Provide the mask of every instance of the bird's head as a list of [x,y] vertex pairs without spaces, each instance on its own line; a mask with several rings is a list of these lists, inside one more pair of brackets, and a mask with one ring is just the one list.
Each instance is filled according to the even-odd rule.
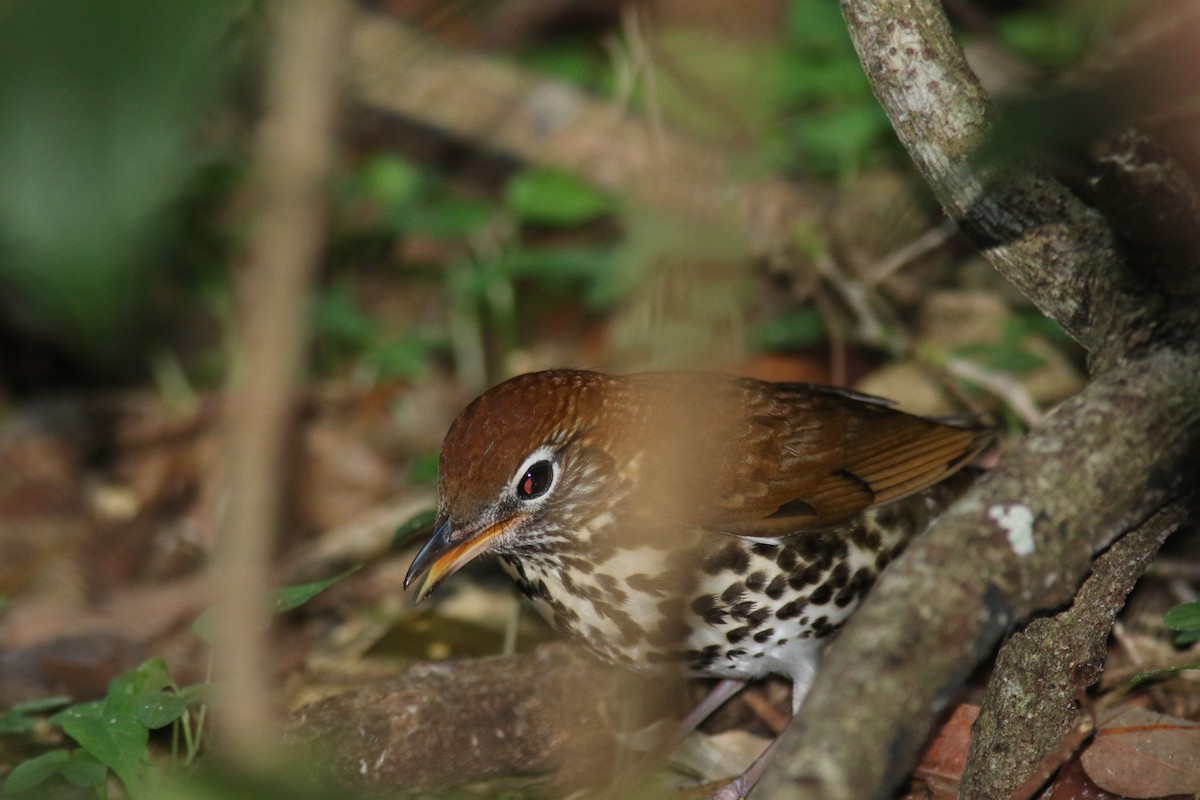
[[415,558],[404,581],[406,587],[419,579],[418,602],[446,578],[483,553],[534,553],[562,543],[587,524],[585,519],[607,491],[611,497],[613,459],[598,443],[594,434],[609,379],[596,373],[558,370],[518,376],[489,390],[470,404],[451,425],[441,449],[438,472],[438,513],[434,531]]

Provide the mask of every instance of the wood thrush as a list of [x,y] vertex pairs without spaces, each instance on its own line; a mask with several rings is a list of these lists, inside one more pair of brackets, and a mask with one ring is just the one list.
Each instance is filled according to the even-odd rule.
[[811,683],[821,646],[855,608],[882,568],[962,490],[964,479],[944,482],[992,439],[986,429],[921,418],[896,410],[885,400],[831,387],[772,383],[707,373],[647,373],[615,377],[587,371],[556,370],[522,375],[496,386],[472,402],[451,425],[440,456],[438,518],[434,532],[411,564],[404,585],[418,581],[421,600],[449,575],[479,555],[492,552],[549,623],[605,659],[636,669],[677,669],[694,676],[747,680],[775,673],[792,679],[794,709]]

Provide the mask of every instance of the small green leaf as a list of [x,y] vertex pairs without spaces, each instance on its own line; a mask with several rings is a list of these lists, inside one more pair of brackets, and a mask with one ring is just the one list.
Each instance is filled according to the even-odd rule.
[[422,186],[422,178],[419,169],[410,161],[392,154],[385,154],[374,157],[361,168],[360,177],[363,186],[368,194],[378,203],[390,209],[412,202],[417,198]]
[[317,333],[335,346],[345,350],[356,351],[366,348],[376,337],[378,330],[378,321],[363,310],[346,286],[337,285],[330,288],[317,297],[313,318],[313,323]]
[[1178,633],[1174,640],[1174,644],[1179,647],[1185,647],[1200,641],[1200,630],[1190,630]]
[[133,697],[125,693],[121,686],[115,694],[112,687],[124,676],[118,676],[110,686],[110,693],[104,700],[72,706],[61,715],[61,722],[64,732],[73,739],[93,757],[116,773],[130,795],[136,797],[140,791],[144,761],[148,745],[148,729],[135,718]]
[[371,369],[374,375],[382,379],[399,377],[406,378],[419,377],[428,371],[431,356],[436,350],[444,345],[444,339],[417,330],[407,335],[393,340],[376,342],[362,354],[362,363]]
[[72,755],[71,761],[61,769],[63,777],[74,785],[79,786],[100,787],[107,781],[108,773],[108,768],[82,749],[77,749]]
[[469,199],[448,196],[427,200],[399,210],[394,214],[390,224],[400,232],[422,235],[437,239],[456,239],[468,236],[481,228],[491,220],[495,212],[493,208],[484,203]]
[[414,538],[419,534],[427,534],[431,532],[437,513],[435,509],[427,509],[416,514],[398,527],[393,537],[391,545],[392,549],[397,549],[406,545],[410,539]]
[[753,336],[755,349],[767,351],[789,351],[818,344],[826,340],[826,331],[823,319],[818,311],[810,306],[789,311],[769,319],[760,325]]
[[1168,610],[1163,616],[1164,624],[1171,630],[1188,632],[1200,630],[1200,602],[1188,602],[1176,606]]
[[71,759],[71,753],[64,749],[56,749],[26,760],[15,766],[4,782],[0,794],[15,794],[29,790],[39,785],[52,776],[61,772]]
[[505,194],[505,206],[523,222],[551,226],[567,226],[580,224],[615,209],[615,202],[611,196],[596,189],[576,176],[556,170],[527,170],[516,174],[508,182]]
[[1033,11],[1012,13],[999,19],[997,27],[1001,37],[1007,44],[1027,59],[1048,68],[1061,68],[1079,59],[1086,50],[1089,35],[1087,24],[1081,16],[1048,13],[1044,8]]
[[1129,679],[1129,685],[1134,686],[1148,680],[1152,680],[1169,676],[1183,671],[1200,670],[1200,662],[1188,664],[1179,665],[1138,673]]
[[807,113],[795,128],[796,137],[807,156],[811,167],[840,176],[850,175],[862,165],[879,142],[883,141],[891,128],[886,115],[873,99],[824,111]]
[[956,354],[979,362],[987,369],[1012,375],[1024,375],[1046,364],[1045,359],[1027,350],[1015,339],[1007,338],[999,342],[969,344],[955,349]]
[[121,694],[130,698],[130,708],[133,700],[160,692],[163,689],[174,684],[164,659],[158,658],[150,658],[138,666],[119,675],[110,684],[105,698]]
[[[267,600],[270,604],[272,613],[281,613],[294,609],[329,587],[361,569],[361,565],[357,565],[336,576],[322,581],[279,589],[268,594]],[[205,641],[212,643],[215,639],[215,608],[210,607],[200,614],[191,625],[192,632]]]
[[153,730],[165,727],[181,717],[189,708],[189,701],[180,695],[173,692],[161,692],[139,698],[136,705],[135,712],[138,720],[149,729]]
[[361,569],[361,565],[356,565],[338,575],[321,581],[283,588],[276,591],[273,595],[272,610],[277,614],[295,609],[323,591]]
[[56,696],[48,698],[43,698],[14,705],[6,712],[0,716],[0,734],[16,734],[28,732],[37,724],[36,715],[67,705],[71,702],[71,698],[64,696]]

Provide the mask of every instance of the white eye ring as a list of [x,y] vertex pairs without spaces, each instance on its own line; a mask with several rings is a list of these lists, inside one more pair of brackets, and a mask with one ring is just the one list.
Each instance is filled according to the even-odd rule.
[[528,456],[517,470],[511,483],[512,490],[517,499],[523,503],[537,502],[547,497],[556,485],[559,467],[551,448],[543,446]]

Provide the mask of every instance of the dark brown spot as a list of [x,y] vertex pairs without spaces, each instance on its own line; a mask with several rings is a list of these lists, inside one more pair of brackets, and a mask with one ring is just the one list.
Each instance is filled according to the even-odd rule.
[[816,564],[811,564],[802,571],[793,572],[788,579],[788,585],[793,589],[801,589],[816,583],[820,580],[824,572],[823,568]]
[[710,575],[716,575],[723,571],[728,570],[740,575],[745,574],[749,567],[749,555],[738,542],[730,542],[718,551],[705,559],[702,565],[703,571]]
[[753,553],[769,560],[774,560],[779,550],[779,546],[763,543],[754,543],[751,548]]
[[751,634],[751,630],[749,627],[743,626],[731,630],[726,633],[726,638],[731,644],[735,644],[741,641]]
[[752,573],[746,578],[745,583],[747,590],[754,592],[759,592],[766,584],[767,580],[767,576],[766,572],[760,570]]
[[794,569],[798,561],[798,554],[796,548],[790,547],[784,547],[776,560],[777,565],[782,571],[789,572]]
[[829,622],[827,617],[822,616],[813,621],[811,626],[815,637],[822,638],[828,636],[835,632],[837,627]]
[[740,600],[745,593],[745,587],[743,583],[739,582],[735,582],[728,587],[721,595],[721,600],[727,604],[731,605]]
[[762,606],[747,615],[747,621],[752,628],[757,628],[771,616],[771,608]]
[[833,587],[828,583],[824,583],[813,590],[809,597],[809,601],[815,605],[823,605],[829,602],[833,593]]
[[753,638],[755,642],[760,643],[766,642],[774,635],[775,631],[772,627],[761,631],[754,634]]
[[807,601],[802,598],[787,603],[780,607],[775,613],[776,618],[783,620],[794,618],[799,616],[803,608],[807,605]]
[[742,601],[732,606],[729,611],[730,615],[735,619],[744,620],[756,609],[756,604],[752,601]]
[[726,612],[719,607],[718,599],[713,595],[702,595],[691,602],[691,610],[699,616],[707,623],[711,625],[720,625],[725,623]]
[[766,587],[765,592],[766,596],[771,599],[777,599],[782,595],[787,583],[785,576],[781,575],[777,575],[771,580],[770,584]]

